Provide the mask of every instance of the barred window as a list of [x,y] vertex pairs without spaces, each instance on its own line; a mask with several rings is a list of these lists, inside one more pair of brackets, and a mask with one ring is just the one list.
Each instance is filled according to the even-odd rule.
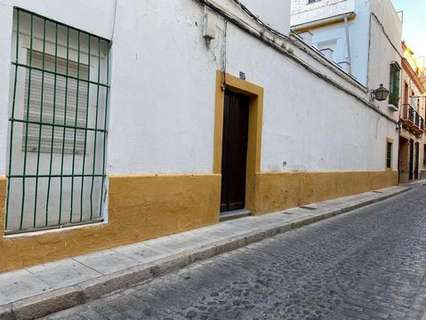
[[8,183],[5,224],[6,234],[34,231],[102,221],[106,197],[106,156],[109,85],[109,58],[110,42],[100,37],[20,8],[14,8],[12,41],[11,82],[9,114],[8,166],[7,173]]

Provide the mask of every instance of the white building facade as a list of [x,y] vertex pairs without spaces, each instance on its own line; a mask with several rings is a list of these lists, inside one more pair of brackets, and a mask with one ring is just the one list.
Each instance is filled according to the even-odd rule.
[[400,45],[402,34],[402,21],[398,12],[396,12],[390,0],[322,0],[318,1],[298,0],[292,0],[292,15],[291,19],[292,29],[299,34],[310,44],[315,47],[344,69],[350,73],[365,86],[373,88],[378,85],[377,81],[384,81],[388,79],[379,78],[385,74],[383,68],[387,69],[392,61],[400,61],[401,54]]
[[[2,229],[0,271],[7,270],[192,229],[219,222],[220,216],[234,210],[260,214],[313,202],[390,186],[397,184],[398,116],[386,105],[371,101],[368,87],[289,33],[290,10],[288,1],[276,1],[266,7],[263,1],[200,0],[166,1],[145,0],[61,1],[0,0],[0,73],[6,75],[0,79],[0,223]],[[376,66],[368,81],[374,88],[389,79],[389,66]]]

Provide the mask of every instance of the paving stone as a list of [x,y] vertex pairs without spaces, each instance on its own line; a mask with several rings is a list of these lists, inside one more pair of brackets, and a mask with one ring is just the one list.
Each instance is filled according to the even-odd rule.
[[208,236],[208,233],[200,235],[199,233],[194,235],[187,234],[179,236],[174,237],[173,240],[163,244],[163,246],[167,246],[167,249],[172,252],[176,252],[190,250],[194,248],[209,244],[212,240],[212,238]]
[[95,277],[98,277],[102,274],[90,268],[85,266],[78,262],[73,260],[62,260],[62,261],[46,264],[40,265],[33,267],[27,269],[30,273],[34,275],[52,288],[56,289],[77,284]]
[[73,258],[76,261],[82,264],[87,267],[91,268],[96,271],[103,274],[110,274],[137,265],[138,261],[136,260],[121,254],[119,252],[112,250],[107,250],[99,252]]
[[169,253],[159,251],[152,248],[147,245],[142,243],[131,245],[115,249],[112,250],[133,260],[141,262],[148,263],[154,260],[159,259],[163,257]]
[[24,269],[11,273],[4,273],[0,274],[0,305],[7,304],[16,300],[28,297],[45,292],[51,287],[48,284],[39,279],[34,275],[28,271]]

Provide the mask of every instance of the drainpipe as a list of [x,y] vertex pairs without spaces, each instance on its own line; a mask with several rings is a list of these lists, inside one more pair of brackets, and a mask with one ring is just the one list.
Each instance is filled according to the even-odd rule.
[[344,19],[346,35],[347,53],[347,60],[349,63],[349,73],[352,74],[352,68],[351,49],[350,40],[349,25],[348,16],[346,15],[345,14]]

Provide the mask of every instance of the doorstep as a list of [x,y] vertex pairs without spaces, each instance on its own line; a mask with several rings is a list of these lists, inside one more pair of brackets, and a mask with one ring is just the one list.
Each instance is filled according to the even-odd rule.
[[422,185],[426,185],[426,179],[418,179],[416,180],[410,181],[405,183],[401,183],[400,186],[411,186]]
[[252,215],[251,211],[247,209],[241,209],[239,210],[235,210],[221,213],[220,216],[220,222],[224,222],[232,220],[238,219]]
[[209,258],[288,231],[396,196],[411,189],[407,186],[398,186],[380,190],[318,203],[259,216],[250,216],[183,233],[77,257],[6,273],[0,274],[0,320],[23,319],[34,319],[90,301],[117,290],[124,289],[184,267],[194,262]]

